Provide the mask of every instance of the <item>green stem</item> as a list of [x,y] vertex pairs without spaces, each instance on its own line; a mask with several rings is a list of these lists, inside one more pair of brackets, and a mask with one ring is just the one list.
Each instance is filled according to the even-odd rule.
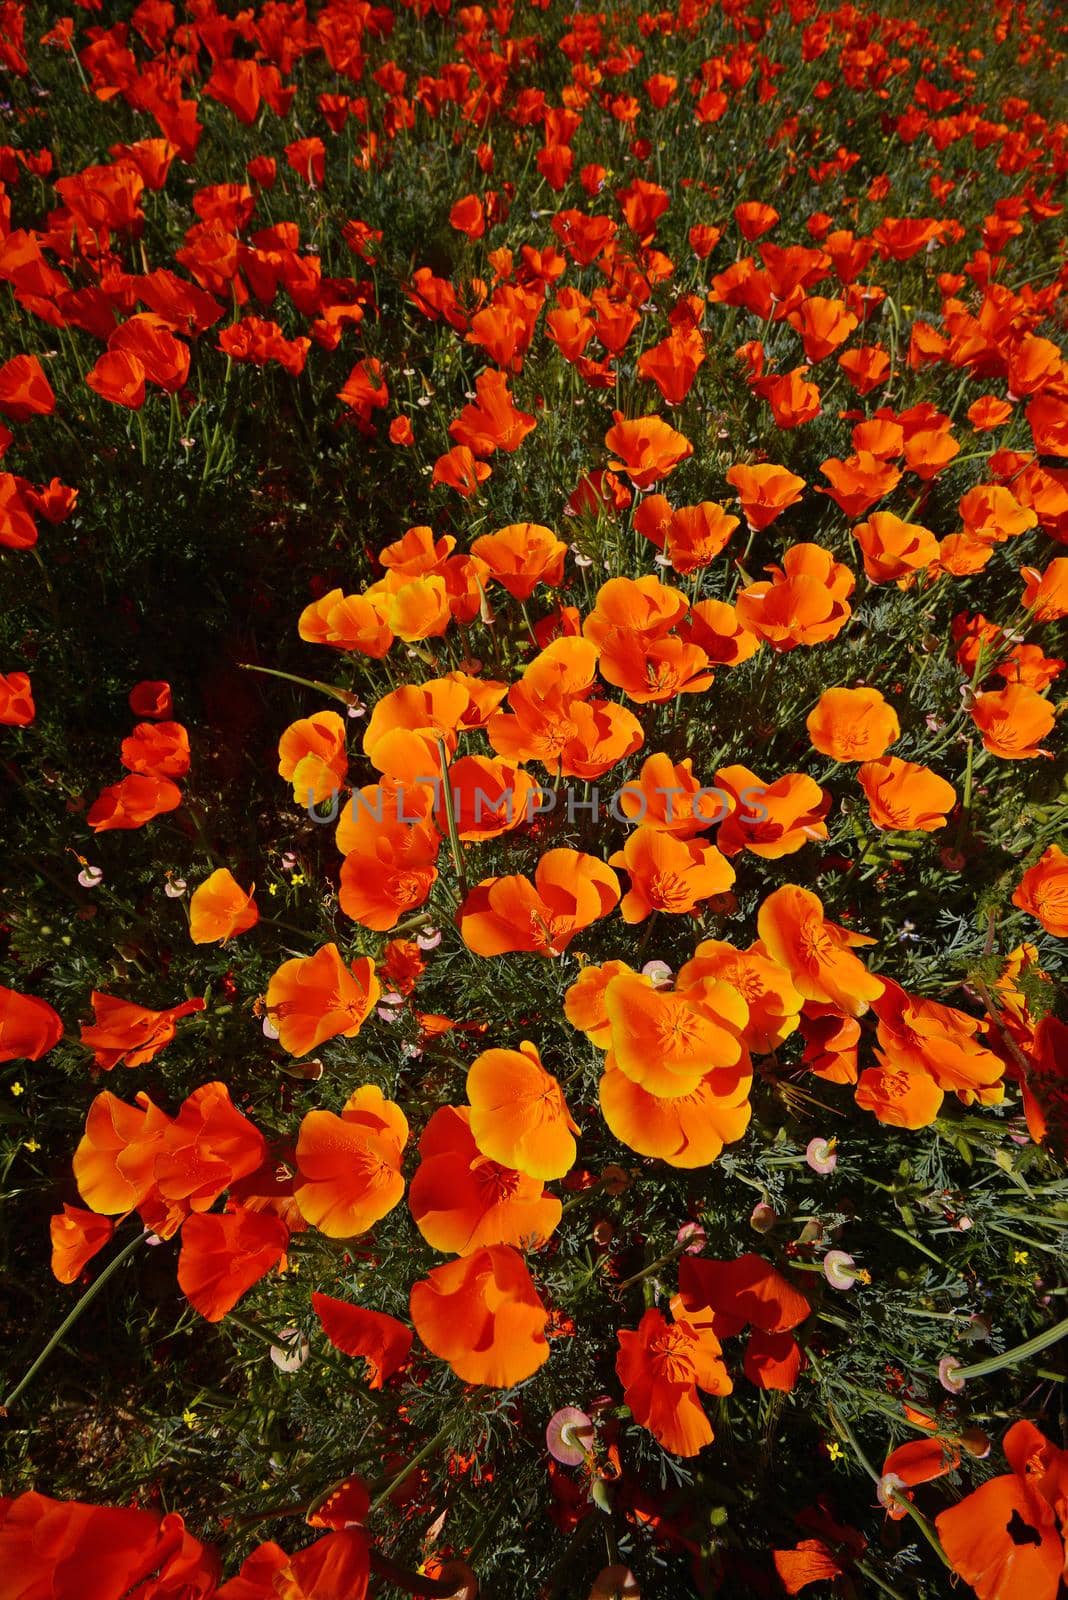
[[439,738],[436,742],[441,766],[441,777],[443,801],[451,850],[457,875],[458,888],[461,902],[467,897],[468,889],[449,778],[449,762],[444,740]]
[[647,1265],[642,1270],[616,1285],[617,1291],[622,1291],[645,1278],[651,1273],[675,1260],[685,1252],[691,1243],[691,1239],[687,1238],[671,1250]]
[[892,1586],[884,1579],[867,1563],[858,1559],[853,1562],[853,1566],[881,1591],[893,1600],[906,1600],[900,1591]]
[[1000,1354],[969,1366],[955,1369],[954,1379],[965,1380],[987,1376],[993,1373],[1018,1364],[1043,1351],[1068,1335],[1068,1317],[1022,1344]]
[[238,663],[240,668],[268,675],[325,693],[349,707],[359,704],[358,696],[352,691],[317,680],[312,680],[282,671],[248,663]]
[[[372,1501],[370,1509],[372,1513],[388,1500],[391,1496],[418,1467],[444,1443],[455,1424],[455,1415],[450,1413],[448,1419],[438,1431]],[[474,1389],[467,1398],[468,1405],[481,1395],[481,1389]]]
[[22,1379],[10,1393],[0,1408],[0,1414],[6,1415],[56,1348],[110,1279],[144,1241],[150,1231],[146,1229],[129,1242],[125,1247],[102,1271],[81,1297],[38,1355]]

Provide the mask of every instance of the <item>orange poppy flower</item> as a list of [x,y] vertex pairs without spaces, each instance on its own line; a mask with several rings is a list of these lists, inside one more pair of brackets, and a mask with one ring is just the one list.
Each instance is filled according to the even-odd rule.
[[656,576],[650,575],[638,579],[620,578],[610,579],[599,588],[595,604],[583,621],[583,636],[600,649],[621,634],[637,642],[646,643],[665,637],[686,614],[688,602],[680,590],[664,584]]
[[562,954],[578,931],[610,913],[620,898],[619,880],[610,867],[595,857],[569,849],[553,849],[542,855],[535,872],[534,884],[519,875],[485,879],[468,894],[457,914],[457,924],[466,945],[475,953],[486,957],[517,951],[531,951],[547,956]]
[[490,1159],[480,1151],[470,1127],[472,1112],[466,1107],[442,1106],[433,1114],[419,1143],[421,1163],[409,1186],[408,1203],[417,1228],[433,1249],[461,1255],[492,1245],[533,1246],[547,1241],[559,1223],[562,1212],[561,1201],[544,1193],[542,1180]]
[[769,785],[743,765],[721,768],[716,774],[716,784],[732,800],[731,810],[721,823],[717,838],[718,847],[728,856],[737,855],[743,848],[765,859],[779,859],[800,850],[810,841],[827,839],[828,834],[825,819],[831,807],[831,795],[806,774],[787,773]]
[[801,336],[806,358],[811,364],[818,364],[842,345],[858,325],[859,319],[842,300],[811,295],[803,300],[798,308],[788,314],[787,319]]
[[238,1207],[227,1212],[192,1216],[183,1225],[177,1269],[178,1284],[193,1307],[210,1323],[220,1322],[245,1294],[273,1268],[284,1261],[290,1231],[276,1214]]
[[1031,1421],[1017,1421],[1006,1433],[1002,1445],[1011,1472],[992,1478],[935,1518],[937,1532],[953,1571],[971,1587],[980,1600],[1054,1600],[1064,1569],[1064,1540],[1057,1527],[1058,1516],[1063,1516],[1064,1485],[1068,1476],[1068,1454],[1046,1439]]
[[848,599],[855,586],[854,574],[821,546],[807,543],[790,547],[784,554],[782,568],[770,566],[764,569],[772,574],[772,581],[752,584],[738,593],[734,602],[740,622],[750,631],[771,644],[776,651],[788,651],[801,646],[810,646],[835,638],[852,615]]
[[704,600],[696,603],[679,625],[679,635],[702,647],[712,664],[734,667],[751,658],[761,647],[763,641],[742,624],[734,605],[719,600]]
[[153,719],[169,719],[173,710],[172,688],[168,682],[156,680],[143,680],[134,685],[128,697],[128,703],[133,713],[140,718]]
[[256,1128],[234,1108],[225,1084],[208,1083],[191,1092],[174,1118],[157,1108],[145,1093],[138,1094],[132,1107],[106,1091],[96,1096],[88,1111],[84,1134],[75,1153],[73,1167],[80,1194],[92,1211],[115,1215],[138,1209],[146,1223],[163,1236],[171,1236],[191,1210],[207,1211],[230,1184],[256,1171],[266,1159],[266,1142]]
[[87,1586],[87,1574],[98,1596],[190,1594],[198,1597],[216,1595],[221,1566],[215,1553],[191,1537],[178,1513],[161,1514],[133,1508],[92,1505],[72,1500],[61,1501],[30,1491],[5,1500],[0,1519],[0,1565],[11,1578],[10,1591],[16,1596],[47,1595],[55,1600],[71,1600],[94,1592]]
[[416,1330],[427,1349],[448,1363],[455,1375],[467,1383],[508,1389],[532,1375],[548,1358],[549,1350],[544,1331],[549,1314],[539,1297],[521,1255],[510,1246],[486,1247],[433,1269],[426,1278],[415,1282],[410,1293],[410,1314]]
[[54,1009],[42,999],[0,985],[0,1062],[22,1059],[37,1061],[53,1047],[64,1035],[63,1023]]
[[[458,730],[470,713],[471,695],[467,687],[455,678],[445,677],[418,684],[407,684],[381,697],[372,709],[364,735],[364,749],[373,768],[401,782],[424,783],[441,773],[437,741],[442,739],[450,756],[456,751]],[[505,691],[503,685],[498,687],[501,699]]]
[[573,1135],[578,1132],[557,1080],[543,1068],[536,1045],[524,1040],[518,1050],[492,1049],[482,1052],[469,1068],[466,1087],[471,1109],[469,1119],[471,1135],[482,1154],[502,1166],[511,1168],[529,1177],[544,1180],[562,1177],[573,1166],[577,1149]]
[[738,991],[727,984],[705,977],[687,987],[668,991],[655,988],[647,976],[627,971],[614,977],[605,990],[604,1003],[610,1029],[610,1065],[653,1095],[668,1098],[692,1093],[710,1070],[732,1069],[747,1064],[742,1035],[748,1021],[748,1005]]
[[192,998],[172,1008],[156,1011],[116,997],[94,991],[90,997],[94,1015],[94,1024],[81,1026],[81,1043],[93,1052],[94,1065],[108,1072],[121,1063],[131,1068],[151,1062],[175,1036],[177,1021],[182,1017],[202,1011],[205,1003],[203,998]]
[[648,245],[655,234],[658,221],[669,207],[670,199],[668,192],[659,185],[640,179],[634,179],[626,188],[617,191],[616,198],[627,223],[642,245]]
[[764,1054],[776,1049],[798,1027],[803,998],[784,969],[771,959],[758,941],[743,951],[724,941],[704,940],[697,945],[693,957],[678,970],[677,984],[680,989],[688,989],[707,977],[725,983],[741,994],[750,1014],[741,1035],[743,1044],[753,1053]]
[[590,314],[591,302],[587,296],[572,288],[558,290],[553,310],[548,313],[546,319],[546,335],[557,347],[567,360],[574,363],[579,360],[595,332],[595,324]]
[[449,557],[455,548],[457,540],[449,534],[436,538],[430,526],[418,525],[409,528],[401,538],[385,546],[378,554],[379,565],[389,570],[411,577],[443,573]]
[[735,873],[717,848],[694,840],[683,840],[654,827],[640,826],[628,838],[625,847],[608,858],[611,866],[625,868],[630,878],[630,887],[619,906],[625,922],[638,923],[654,911],[683,914],[695,910],[699,902],[728,890],[735,881]]
[[171,721],[141,722],[121,744],[121,763],[135,773],[173,778],[183,776],[189,771],[190,757],[188,733],[182,725]]
[[1046,931],[1055,937],[1068,938],[1068,854],[1054,843],[1048,847],[1040,858],[1023,875],[1013,894],[1012,903],[1038,920]]
[[[959,1468],[962,1454],[957,1443],[945,1437],[932,1437],[909,1441],[891,1452],[884,1461],[876,1490],[877,1496],[892,1520],[901,1520],[908,1514],[900,1499],[914,1499],[906,1491],[911,1487],[932,1481]],[[938,1425],[925,1419],[918,1425],[933,1426]],[[920,1420],[918,1413],[910,1420]],[[907,1415],[913,1409],[906,1407]]]
[[624,785],[617,791],[616,802],[619,812],[628,822],[683,838],[690,838],[723,819],[731,808],[733,798],[714,788],[704,788],[693,774],[691,758],[675,765],[667,754],[659,752],[646,758],[636,779]]
[[22,354],[12,358],[0,366],[0,411],[12,421],[23,422],[37,415],[50,415],[55,409],[55,395],[38,358],[34,355]]
[[800,1375],[807,1365],[807,1358],[795,1338],[789,1333],[767,1333],[755,1328],[748,1338],[743,1363],[743,1370],[747,1378],[758,1388],[785,1393],[793,1390]]
[[176,337],[164,319],[153,313],[137,313],[115,329],[108,341],[109,353],[124,353],[140,363],[149,382],[174,394],[186,384],[190,365],[190,348]]
[[6,675],[0,674],[0,726],[28,726],[34,721],[36,714],[29,675],[22,672],[13,672]]
[[979,432],[988,431],[1002,426],[1013,415],[1013,405],[1009,402],[988,393],[970,404],[966,413],[974,431]]
[[253,888],[248,891],[242,889],[227,868],[219,868],[194,890],[189,906],[191,940],[197,944],[224,942],[254,927],[259,919],[259,910],[253,898]]
[[637,364],[638,375],[656,385],[664,401],[670,405],[680,405],[693,386],[697,372],[706,358],[705,342],[699,330],[694,327],[684,330],[676,329],[665,339],[645,350],[639,358]]
[[868,450],[859,450],[846,459],[830,458],[821,463],[821,470],[833,487],[829,489],[818,488],[817,492],[825,494],[834,500],[849,518],[861,517],[872,505],[891,491],[901,479],[901,471],[891,462],[879,459]]
[[606,216],[588,216],[577,209],[566,209],[557,213],[551,223],[552,231],[575,262],[581,266],[592,265],[616,236],[618,226],[614,220]]
[[471,553],[486,563],[490,573],[514,598],[525,601],[529,599],[540,582],[555,587],[562,581],[564,560],[568,547],[548,528],[535,523],[526,522],[510,525],[476,539]]
[[1060,456],[1068,455],[1068,398],[1048,391],[1031,399],[1026,409],[1026,416],[1035,448],[1039,453]]
[[815,1076],[829,1082],[855,1084],[858,1076],[858,1047],[861,1036],[861,1026],[853,1017],[843,1016],[838,1007],[806,1001],[802,1009],[801,1029],[805,1044],[801,1060]]
[[79,1193],[93,1212],[121,1215],[138,1207],[149,1196],[154,1184],[154,1161],[171,1120],[143,1094],[137,1095],[138,1106],[131,1106],[107,1092],[95,1096],[87,1114],[84,1134],[73,1156],[73,1170]]
[[838,357],[838,365],[845,374],[850,384],[860,396],[865,396],[886,382],[891,375],[890,358],[888,353],[881,345],[865,345],[847,351]]
[[722,236],[722,229],[711,224],[698,224],[690,228],[688,238],[691,248],[699,260],[705,260],[717,246]]
[[50,1235],[52,1247],[51,1269],[58,1282],[68,1285],[74,1283],[80,1276],[85,1267],[107,1244],[114,1234],[115,1224],[111,1219],[64,1203],[62,1211],[50,1219]]
[[805,720],[812,748],[840,762],[871,761],[884,755],[888,747],[900,737],[900,724],[896,713],[877,689],[865,687],[855,689],[833,688],[823,691],[815,708]]
[[88,386],[110,403],[136,410],[144,405],[147,393],[145,368],[139,358],[131,351],[117,349],[104,351],[86,375],[85,380]]
[[[274,1542],[258,1545],[244,1561],[237,1576],[222,1585],[211,1600],[277,1600],[284,1595],[289,1600],[325,1600],[332,1594],[348,1600],[367,1600],[370,1569],[368,1539],[362,1527],[351,1526],[347,1515],[343,1525],[290,1556]],[[344,1498],[341,1509],[355,1519],[367,1496],[361,1487]],[[312,1527],[332,1526],[322,1516],[323,1507],[306,1518]]]
[[477,460],[470,448],[459,444],[435,460],[430,485],[442,484],[455,490],[467,499],[478,493],[479,486],[493,473],[488,463]]
[[736,464],[727,471],[726,480],[736,489],[748,526],[755,531],[761,531],[774,521],[789,507],[799,501],[806,486],[805,480],[783,467],[771,463],[755,465]]
[[564,1013],[570,1024],[581,1032],[599,1049],[608,1050],[611,1028],[605,1004],[605,993],[611,980],[622,973],[638,975],[626,962],[614,960],[600,965],[584,966],[575,982],[566,990],[564,998]]
[[296,631],[312,645],[329,645],[330,650],[354,650],[379,662],[389,651],[394,639],[385,619],[389,606],[389,597],[382,592],[372,595],[344,595],[341,589],[330,589],[329,593],[304,608]]
[[[536,809],[542,793],[522,768],[492,757],[482,756],[466,756],[448,766],[447,780],[457,831],[461,840],[483,840],[497,837],[524,824],[537,814]],[[443,785],[437,789],[435,811],[438,826],[444,833],[447,828]]]
[[1010,489],[1001,484],[980,484],[966,493],[959,501],[958,508],[966,532],[974,540],[991,544],[1002,543],[1012,537],[1017,537],[1036,525],[1038,520],[1036,512],[1028,506],[1022,505]]
[[1020,571],[1025,580],[1025,587],[1020,604],[1030,612],[1034,621],[1042,623],[1060,620],[1068,615],[1068,557],[1056,557],[1051,560],[1043,572],[1033,567],[1023,567]]
[[930,569],[939,560],[939,542],[929,530],[920,525],[908,523],[892,512],[874,512],[867,521],[857,525],[852,532],[861,549],[866,574],[873,583],[895,582],[904,587],[911,583],[916,572]]
[[485,208],[479,196],[473,193],[463,196],[453,204],[449,213],[450,226],[462,233],[471,241],[483,237],[486,230],[486,221]]
[[[166,1118],[161,1145],[154,1158],[152,1203],[159,1208],[160,1222],[167,1224],[164,1206],[174,1224],[189,1211],[202,1212],[209,1210],[224,1191],[261,1168],[267,1157],[267,1142],[257,1128],[235,1108],[226,1085],[216,1082],[201,1085],[185,1098],[175,1118]],[[148,1222],[144,1200],[139,1208]]]
[[367,1231],[397,1205],[405,1193],[401,1166],[409,1125],[399,1106],[386,1098],[375,1085],[364,1085],[349,1097],[340,1115],[322,1110],[309,1112],[301,1122],[295,1157],[297,1172],[292,1191],[303,1218],[330,1238],[350,1238]]
[[648,525],[650,520],[648,509],[651,500],[664,500],[659,495],[645,499],[635,516],[635,524],[664,550],[676,572],[683,577],[704,568],[722,552],[739,523],[737,518],[728,514],[722,506],[711,500],[673,510],[664,502],[668,514],[662,524],[662,536],[658,538]]
[[857,770],[857,780],[867,797],[870,819],[876,827],[887,830],[932,832],[946,825],[948,815],[958,799],[952,785],[923,765],[904,761],[894,756],[884,756],[876,760],[864,762]]
[[292,723],[283,733],[279,742],[279,774],[293,785],[294,800],[301,806],[316,804],[334,795],[346,781],[348,768],[345,722],[336,712],[323,711]]
[[498,754],[512,761],[539,760],[552,774],[596,778],[641,745],[643,734],[632,712],[614,702],[588,698],[594,689],[597,651],[589,641],[569,636],[553,640],[528,666],[522,679],[508,690],[510,712],[491,716],[486,729],[491,746]]
[[877,941],[842,928],[824,918],[822,903],[814,893],[789,883],[776,890],[763,901],[758,913],[758,933],[769,955],[789,972],[795,988],[807,999],[837,1006],[852,1017],[862,1015],[884,990],[884,981],[869,972],[851,949],[871,944]]
[[506,283],[497,286],[493,293],[493,303],[473,316],[465,342],[482,348],[493,364],[503,370],[518,372],[522,370],[525,353],[529,347],[545,297],[544,285],[529,289]]
[[752,1114],[748,1098],[752,1082],[751,1064],[745,1053],[735,1067],[711,1067],[688,1092],[667,1097],[652,1093],[613,1065],[613,1056],[607,1056],[599,1088],[599,1100],[606,1125],[619,1141],[638,1154],[661,1159],[668,1165],[687,1171],[709,1165],[717,1159],[725,1144],[736,1142],[746,1131]]
[[367,590],[365,599],[375,608],[380,608],[383,623],[390,634],[407,642],[444,636],[453,617],[445,577],[436,575],[409,576],[396,571],[388,571],[385,578]]
[[1022,683],[1009,683],[1004,689],[977,694],[971,709],[972,718],[981,735],[984,748],[992,754],[1004,760],[1032,759],[1052,754],[1041,747],[1040,742],[1053,728],[1056,718],[1054,709],[1049,701]]
[[344,854],[340,877],[339,904],[344,913],[363,926],[380,932],[392,929],[403,916],[424,904],[437,877],[436,863],[441,837],[433,817],[435,798],[433,789],[428,786],[411,787],[389,780],[355,792],[336,829],[336,842]]
[[735,206],[733,214],[739,230],[748,242],[753,242],[773,228],[780,221],[780,215],[770,204],[758,201],[745,201]]
[[10,473],[0,472],[0,547],[19,550],[31,548],[37,543],[38,532],[33,509],[29,503],[29,486],[25,480]]
[[605,446],[614,454],[608,465],[611,470],[625,473],[637,488],[643,489],[665,477],[682,461],[693,454],[692,443],[655,414],[627,420],[620,411],[613,411],[614,424],[605,435]]
[[346,1038],[355,1037],[381,995],[373,960],[361,956],[349,968],[335,944],[329,942],[310,957],[289,959],[278,968],[269,981],[266,998],[266,1011],[277,1029],[281,1047],[294,1056],[304,1056],[320,1044],[339,1035]]
[[331,1345],[352,1358],[364,1360],[367,1385],[370,1390],[381,1390],[386,1380],[408,1363],[413,1333],[405,1324],[390,1316],[318,1292],[311,1294],[312,1307]]
[[167,778],[133,774],[102,791],[86,814],[86,823],[97,833],[114,829],[127,830],[138,829],[159,815],[175,810],[182,802],[181,789]]
[[669,1323],[656,1307],[646,1310],[637,1329],[620,1329],[616,1371],[624,1389],[624,1401],[638,1424],[647,1429],[664,1449],[683,1457],[694,1456],[713,1440],[713,1430],[698,1398],[698,1389],[717,1395],[731,1394],[733,1386],[723,1362],[721,1345],[710,1328],[698,1329],[683,1319]]
[[602,677],[611,684],[622,689],[629,698],[639,704],[662,703],[675,698],[677,694],[702,692],[711,686],[713,678],[705,652],[695,644],[673,636],[645,640],[619,630],[601,645],[598,664]]
[[889,980],[873,1008],[878,1019],[876,1055],[882,1068],[926,1071],[943,1091],[956,1093],[963,1103],[997,1104],[1003,1097],[1002,1077],[1004,1068],[1001,1058],[979,1042],[977,1036],[986,1024],[962,1011],[909,993]]
[[806,1319],[812,1308],[806,1296],[768,1262],[754,1253],[747,1253],[733,1260],[716,1260],[705,1257],[683,1256],[679,1264],[679,1292],[676,1304],[697,1326],[705,1326],[711,1314],[720,1337],[733,1337],[749,1325],[765,1333],[787,1333]]
[[913,1131],[930,1125],[938,1115],[944,1099],[944,1092],[929,1073],[921,1067],[887,1064],[871,1068],[860,1073],[855,1095],[856,1104],[863,1109],[869,1111],[883,1124]]
[[805,380],[810,369],[805,365],[780,375],[771,375],[752,380],[751,386],[770,406],[775,424],[779,429],[790,430],[815,419],[821,413],[822,403],[819,386]]

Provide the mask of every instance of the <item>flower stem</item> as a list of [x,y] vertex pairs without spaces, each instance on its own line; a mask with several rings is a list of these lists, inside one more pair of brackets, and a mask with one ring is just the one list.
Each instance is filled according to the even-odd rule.
[[[446,1421],[438,1431],[372,1501],[370,1512],[377,1510],[423,1462],[444,1443],[455,1424],[455,1414],[451,1412]],[[475,1389],[467,1398],[468,1405],[481,1395],[481,1389]]]
[[446,817],[451,850],[456,870],[459,893],[461,902],[466,899],[468,890],[449,779],[449,764],[445,743],[441,738],[436,741],[441,765],[442,798]]
[[1004,1352],[969,1366],[956,1369],[955,1378],[965,1380],[986,1376],[1009,1367],[1015,1366],[1050,1347],[1068,1334],[1068,1317],[1024,1343]]
[[102,1271],[81,1297],[38,1355],[22,1379],[5,1399],[0,1409],[0,1415],[6,1415],[68,1332],[110,1279],[144,1241],[148,1236],[147,1228],[129,1242],[125,1247]]

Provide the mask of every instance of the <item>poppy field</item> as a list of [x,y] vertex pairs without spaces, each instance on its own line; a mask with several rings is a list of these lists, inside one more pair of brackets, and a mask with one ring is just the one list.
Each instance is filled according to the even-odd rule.
[[662,10],[440,0],[71,0],[70,7],[0,0],[0,809],[0,1148],[5,1222],[0,1293],[0,1600],[484,1600],[1065,1599],[1068,1567],[1068,1181],[1068,790],[1064,752],[1068,598],[1067,19],[1059,5],[683,0]]

